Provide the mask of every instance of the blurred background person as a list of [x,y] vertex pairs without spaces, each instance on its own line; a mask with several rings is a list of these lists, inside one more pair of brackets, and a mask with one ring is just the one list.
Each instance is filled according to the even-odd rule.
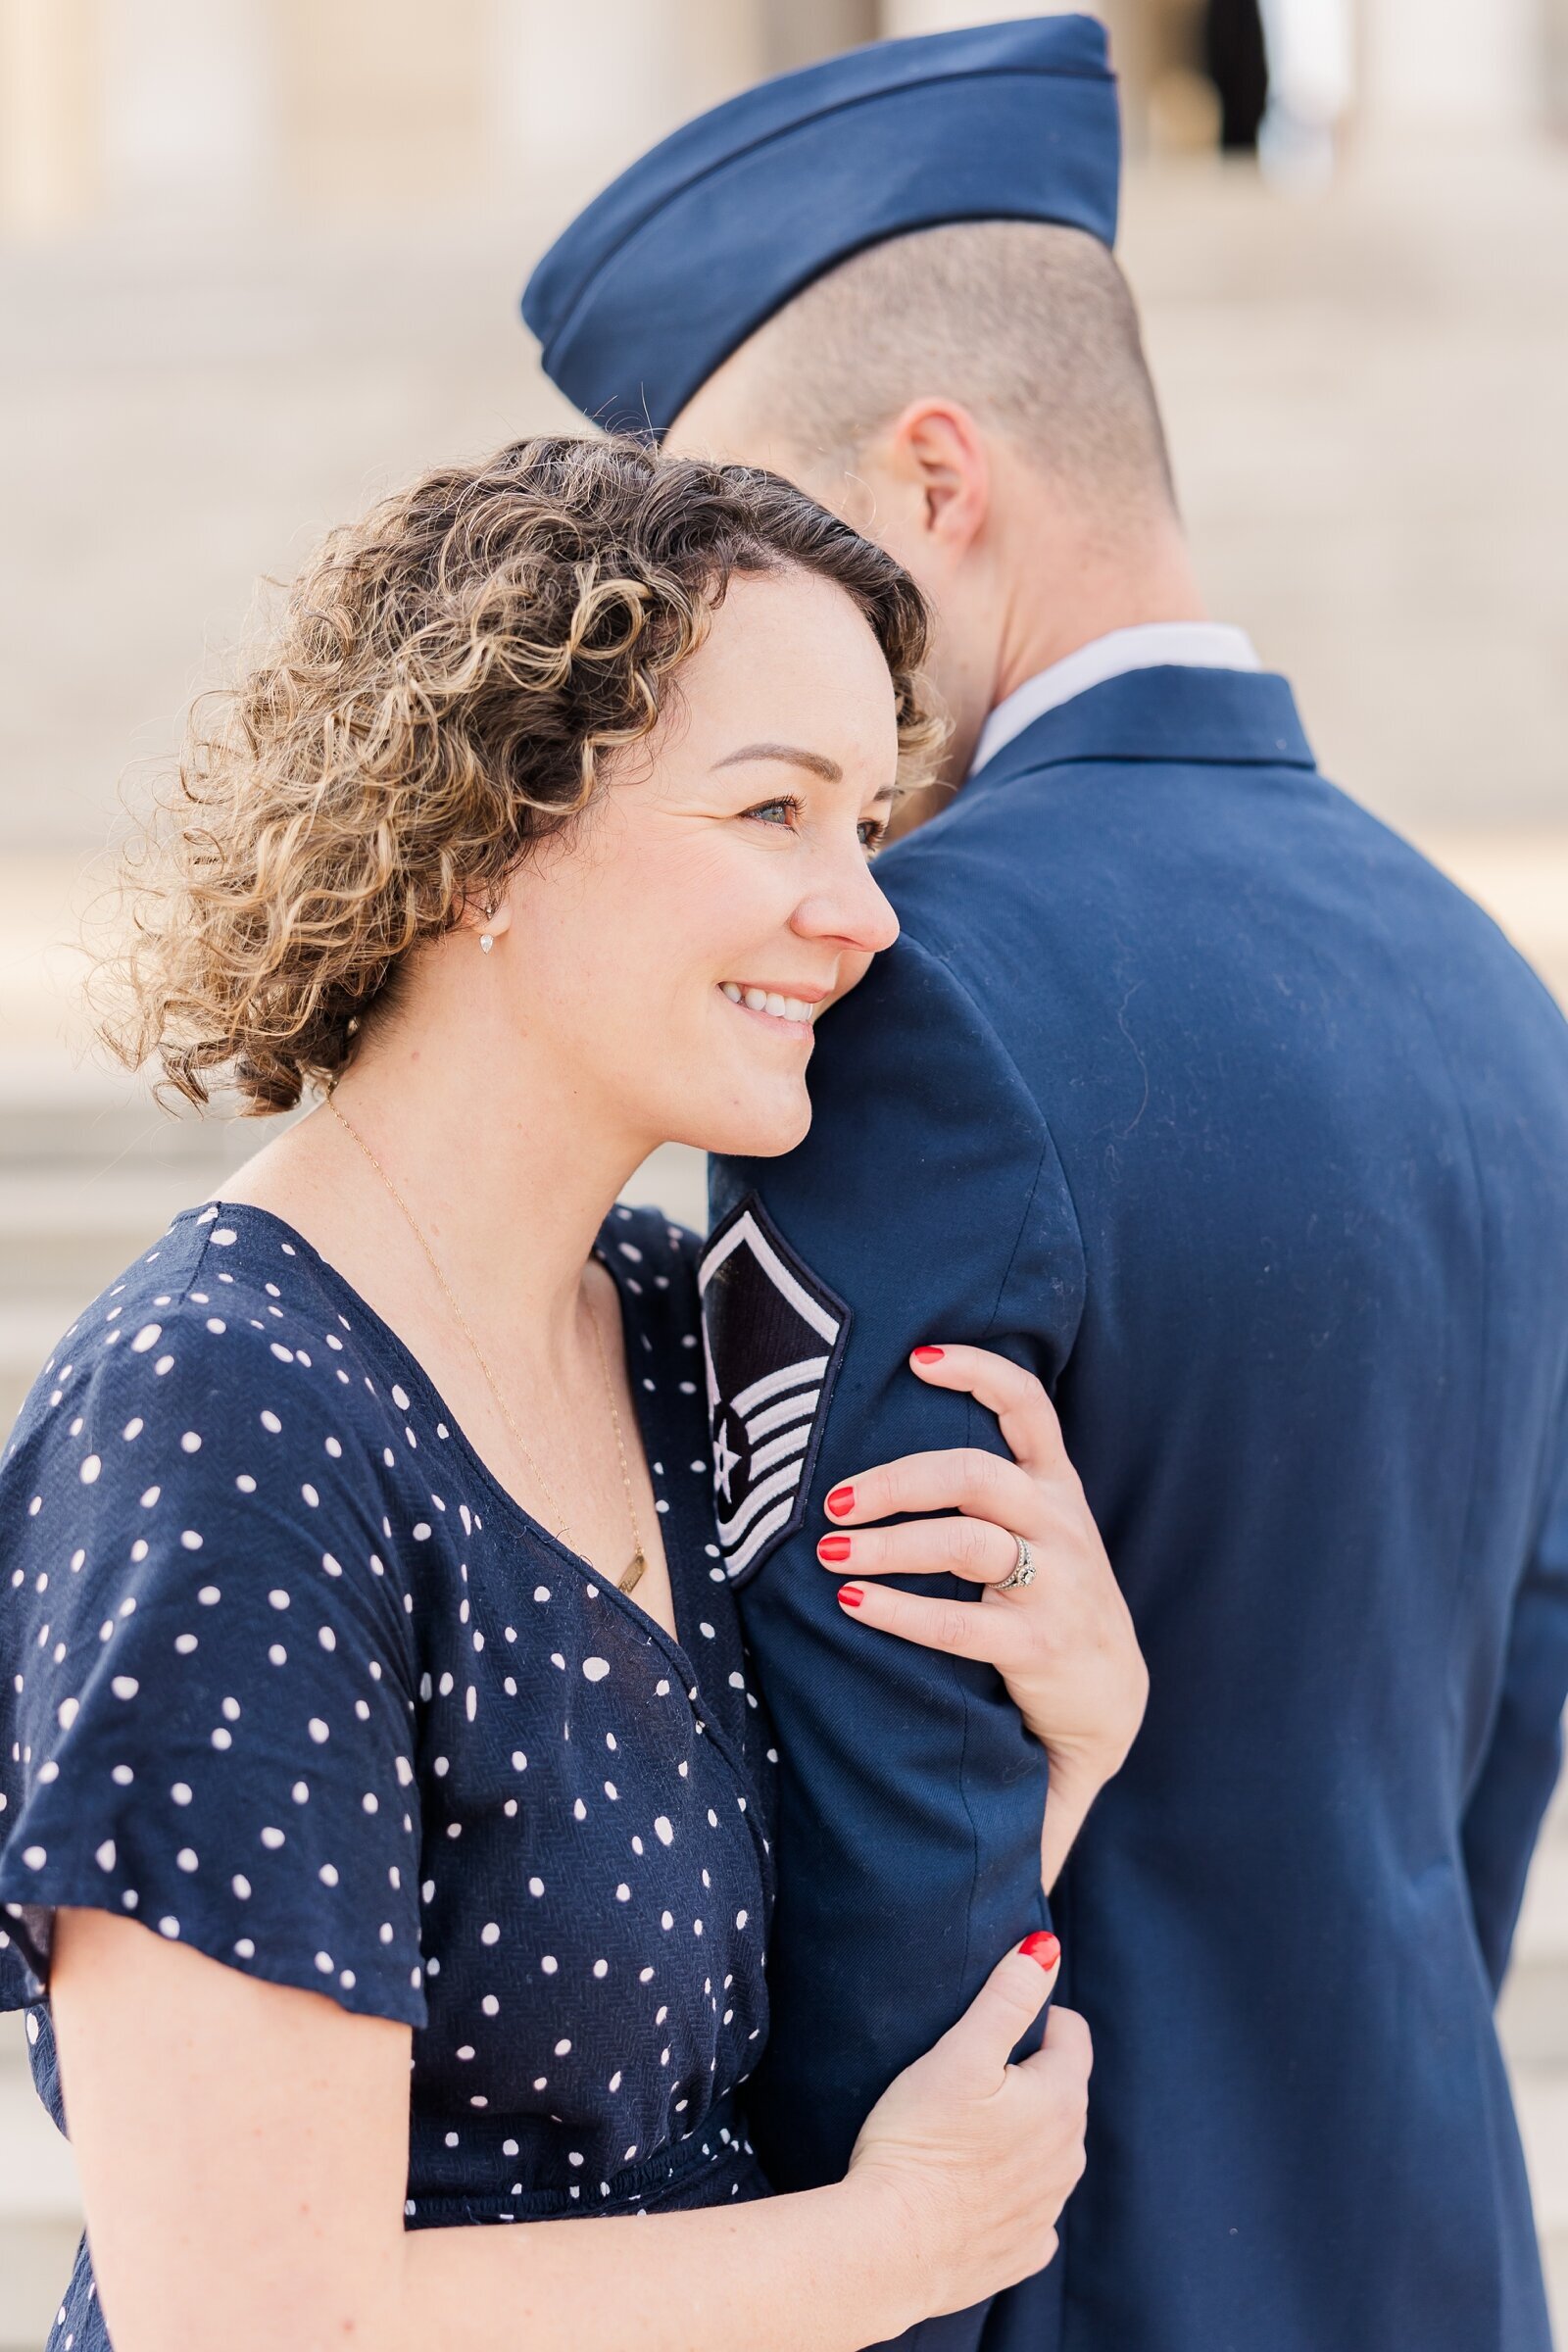
[[[188,687],[225,672],[260,570],[286,576],[328,519],[420,468],[570,415],[539,377],[514,307],[520,277],[580,201],[665,128],[754,80],[866,39],[1028,12],[895,0],[601,0],[588,71],[575,19],[546,0],[0,0],[0,398],[9,557],[0,586],[0,1410],[7,1420],[70,1308],[255,1144],[172,1121],[79,1058],[78,963],[60,946],[97,891],[122,786],[170,752]],[[1107,9],[1130,145],[1121,255],[1140,299],[1203,591],[1298,686],[1321,761],[1480,896],[1562,994],[1568,987],[1568,663],[1560,575],[1568,488],[1560,416],[1568,333],[1568,0],[1353,0],[1332,172],[1309,190],[1264,176],[1255,149],[1271,92],[1257,81],[1222,154],[1222,86],[1204,0],[1116,0]],[[1568,2258],[1568,1837],[1555,1830],[1539,1860],[1503,2010],[1548,2267],[1562,2282]],[[80,2228],[67,2153],[38,2118],[17,2036],[0,2041],[0,2349],[38,2344]],[[635,1189],[693,1220],[702,1215],[700,1170],[664,1166]]]
[[1261,0],[1267,102],[1257,132],[1258,162],[1271,176],[1307,185],[1321,184],[1334,170],[1336,134],[1352,99],[1352,25],[1348,0]]
[[1320,186],[1332,172],[1336,157],[1336,136],[1352,101],[1355,31],[1349,0],[1207,0],[1202,59],[1220,104],[1219,141],[1224,152],[1254,152],[1269,178],[1303,187]]

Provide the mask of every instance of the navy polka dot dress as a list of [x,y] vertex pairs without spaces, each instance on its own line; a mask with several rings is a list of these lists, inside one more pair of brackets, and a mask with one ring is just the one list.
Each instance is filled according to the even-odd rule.
[[[28,1397],[0,1472],[0,2007],[25,2006],[39,2089],[62,2121],[45,1984],[54,1906],[108,1908],[240,1970],[414,2026],[410,2226],[666,2209],[764,2195],[735,2099],[765,2037],[770,1749],[715,1547],[692,1241],[652,1211],[615,1210],[598,1248],[619,1290],[631,1374],[674,1589],[678,1642],[527,1516],[491,1477],[397,1338],[298,1234],[270,1213],[210,1205],[178,1217],[161,1243],[79,1319]],[[51,2343],[95,2348],[106,2343],[83,2250]]]

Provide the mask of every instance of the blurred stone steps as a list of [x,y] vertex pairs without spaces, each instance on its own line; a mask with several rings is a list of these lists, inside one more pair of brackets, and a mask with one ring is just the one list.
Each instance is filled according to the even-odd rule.
[[1521,1914],[1512,1962],[1499,2008],[1499,2026],[1513,2080],[1521,2133],[1525,2146],[1558,2342],[1568,2348],[1568,1781],[1560,1783],[1543,1830]]
[[[35,1373],[76,1313],[165,1229],[172,1215],[220,1190],[226,1175],[269,1141],[275,1123],[164,1111],[138,1084],[73,1068],[62,1056],[0,1054],[0,1433],[8,1430]],[[627,1198],[658,1202],[689,1225],[701,1223],[705,1205],[702,1156],[681,1147],[665,1147],[633,1179]]]
[[79,1309],[161,1232],[178,1209],[204,1198],[266,1139],[265,1125],[165,1113],[143,1088],[44,1054],[0,1054],[0,1428],[8,1429],[35,1373]]
[[1560,1788],[1544,1825],[1522,1910],[1512,1963],[1500,2008],[1500,2022],[1513,2063],[1568,2071],[1568,1786]]
[[74,1302],[90,1298],[165,1228],[172,1211],[202,1198],[210,1187],[220,1184],[223,1171],[193,1167],[187,1172],[137,1169],[106,1175],[0,1174],[0,1292],[9,1301]]
[[54,2129],[32,2090],[21,2017],[0,2016],[0,2352],[39,2352],[71,2272],[81,2226],[79,2194],[70,2146]]

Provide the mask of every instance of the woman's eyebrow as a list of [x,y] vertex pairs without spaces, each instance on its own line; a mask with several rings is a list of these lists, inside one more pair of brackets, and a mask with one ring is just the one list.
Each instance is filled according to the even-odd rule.
[[797,746],[772,742],[761,742],[744,746],[713,763],[714,770],[747,761],[771,760],[800,766],[831,782],[842,781],[843,771],[837,762],[827,757]]

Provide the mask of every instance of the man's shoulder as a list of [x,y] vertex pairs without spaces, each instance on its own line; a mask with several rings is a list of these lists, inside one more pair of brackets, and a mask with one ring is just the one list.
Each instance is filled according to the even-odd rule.
[[[1322,947],[1387,973],[1391,955],[1412,978],[1429,968],[1462,973],[1473,987],[1561,1022],[1534,973],[1491,916],[1416,846],[1317,769],[1214,760],[1085,760],[1012,766],[1004,777],[961,790],[935,819],[886,852],[877,868],[910,951],[936,958],[985,1006],[1050,999],[1067,979],[1092,987],[1098,971],[1110,987],[1149,949],[1193,956],[1192,984],[1225,993],[1230,956],[1251,957],[1265,930],[1279,958],[1313,957]],[[916,979],[913,956],[902,974],[906,986]]]

